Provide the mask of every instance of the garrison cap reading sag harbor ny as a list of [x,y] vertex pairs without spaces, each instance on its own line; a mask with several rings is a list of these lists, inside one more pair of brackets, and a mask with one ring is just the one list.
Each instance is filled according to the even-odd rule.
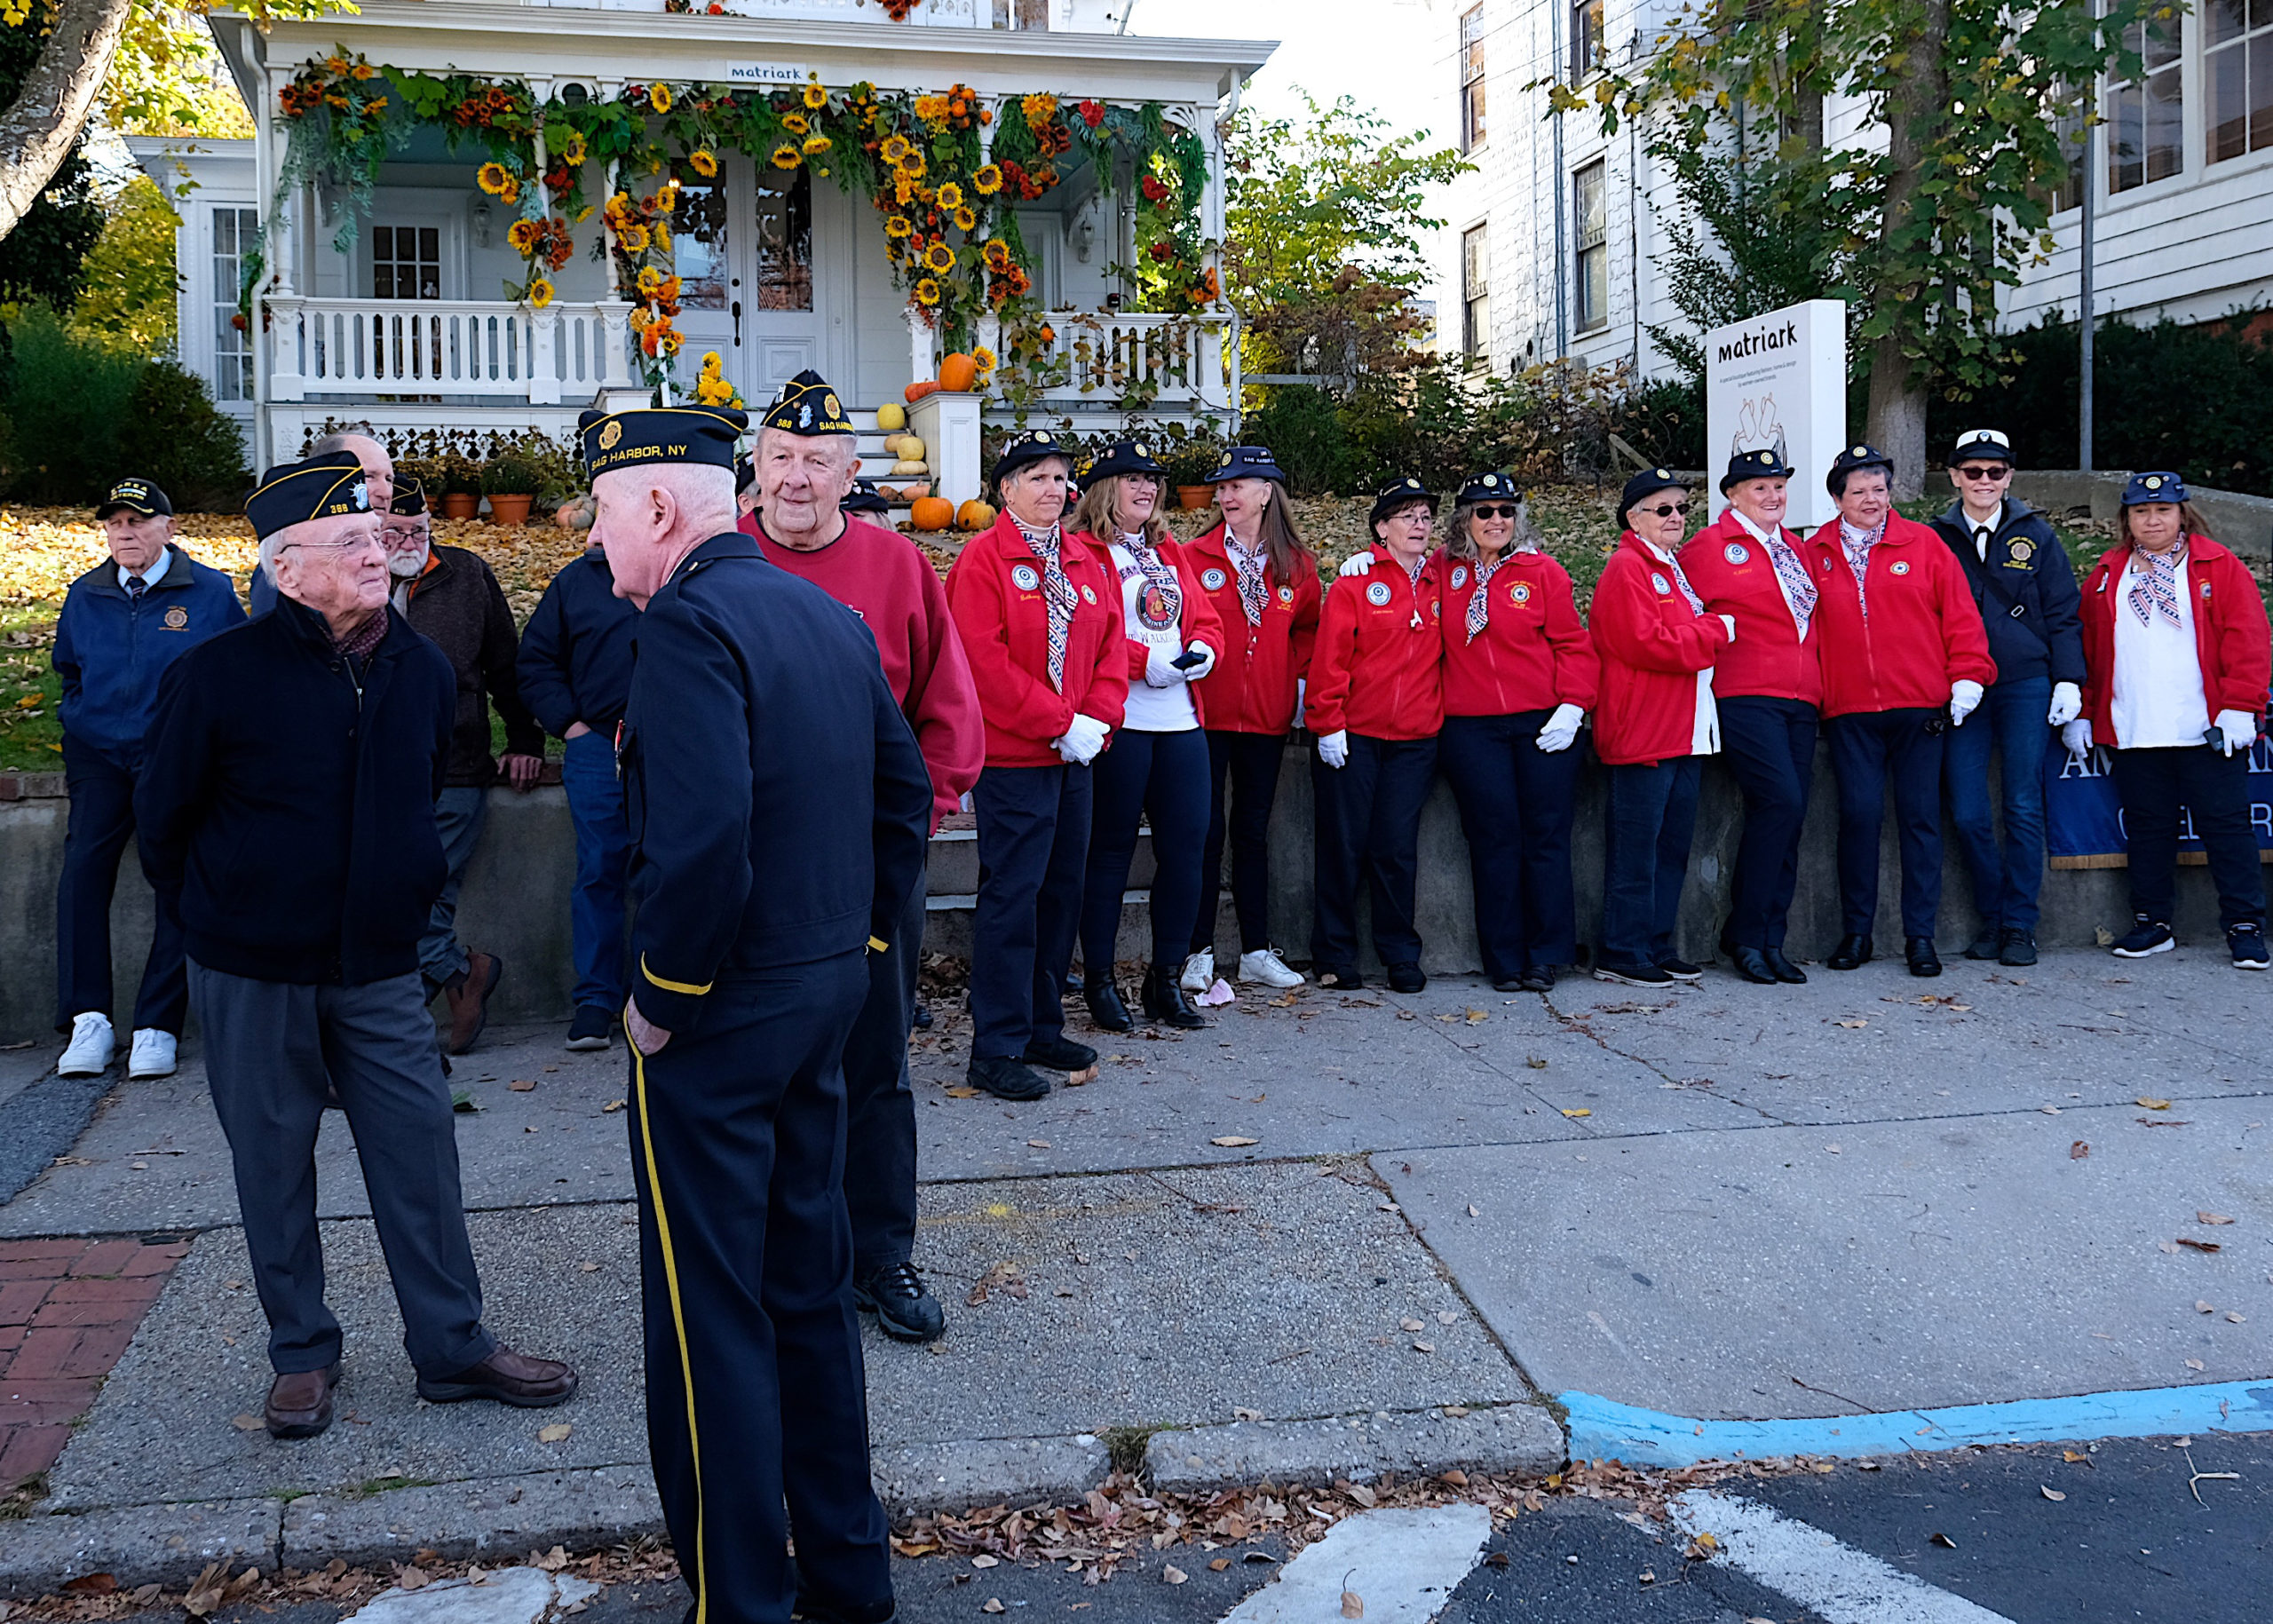
[[369,513],[371,510],[362,465],[352,453],[342,450],[271,469],[247,499],[244,511],[261,540],[289,527],[325,518]]
[[759,427],[780,430],[801,436],[856,433],[855,425],[843,409],[839,396],[815,370],[804,369],[789,381],[759,419]]
[[587,476],[595,480],[603,473],[638,464],[682,463],[733,469],[741,436],[748,427],[747,415],[738,409],[720,407],[639,408],[613,415],[588,409],[579,419]]

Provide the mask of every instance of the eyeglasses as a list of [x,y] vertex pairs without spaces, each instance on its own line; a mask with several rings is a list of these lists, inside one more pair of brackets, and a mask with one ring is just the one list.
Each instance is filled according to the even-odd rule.
[[1520,517],[1521,510],[1517,504],[1480,504],[1470,510],[1475,517],[1481,519],[1507,519],[1512,520]]
[[2010,478],[2012,471],[2009,465],[2000,463],[1992,465],[1966,465],[1958,470],[1960,478],[1968,481],[1998,483]]
[[1639,509],[1642,512],[1661,518],[1676,515],[1686,515],[1691,505],[1691,502],[1685,499],[1677,502]]
[[279,553],[296,550],[314,552],[335,552],[351,556],[372,550],[384,551],[384,542],[379,534],[375,533],[351,540],[337,542],[289,543],[279,549]]

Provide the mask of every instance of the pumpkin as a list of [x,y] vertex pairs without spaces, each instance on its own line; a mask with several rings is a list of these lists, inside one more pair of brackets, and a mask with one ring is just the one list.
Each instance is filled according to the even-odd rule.
[[878,407],[876,413],[878,429],[889,432],[896,432],[906,428],[907,419],[905,408],[900,404],[888,402]]
[[956,353],[946,355],[940,363],[939,376],[940,387],[948,392],[961,392],[970,391],[976,380],[977,366],[974,357],[967,353]]
[[908,403],[913,404],[940,390],[942,386],[938,380],[923,380],[909,384],[904,391],[904,398]]
[[900,478],[921,477],[931,471],[923,462],[915,460],[903,459],[895,463],[888,473],[888,477]]
[[878,495],[888,503],[896,504],[901,501],[902,494],[899,487],[887,485],[880,485],[876,487]]
[[884,452],[898,459],[901,454],[900,448],[904,435],[896,432],[884,436],[881,443]]
[[900,487],[900,500],[910,503],[929,495],[931,487],[928,481],[918,481]]
[[963,529],[976,531],[989,528],[995,523],[998,516],[996,509],[980,499],[974,498],[965,501],[958,511],[956,523]]
[[954,513],[954,505],[943,497],[927,495],[917,499],[912,503],[911,520],[917,529],[926,531],[939,531],[946,528],[952,523]]
[[896,455],[903,460],[921,462],[926,457],[926,446],[922,438],[911,432],[900,435]]

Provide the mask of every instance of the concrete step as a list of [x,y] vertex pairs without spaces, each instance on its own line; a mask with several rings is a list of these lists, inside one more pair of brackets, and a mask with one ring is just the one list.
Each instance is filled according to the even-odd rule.
[[[978,886],[979,866],[975,828],[955,828],[956,820],[953,820],[931,840],[926,867],[928,888],[935,902],[943,896],[975,893]],[[1149,889],[1155,867],[1149,828],[1140,828],[1127,884],[1134,892]]]

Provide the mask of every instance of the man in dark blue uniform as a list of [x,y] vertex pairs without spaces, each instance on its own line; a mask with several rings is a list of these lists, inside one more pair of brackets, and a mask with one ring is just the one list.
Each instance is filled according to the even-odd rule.
[[[2036,929],[2047,842],[2042,767],[2054,731],[2080,715],[2085,669],[2079,589],[2070,559],[2047,517],[2009,492],[2016,464],[2008,436],[1996,430],[1976,430],[1960,436],[1949,457],[1949,472],[1959,499],[1930,523],[1961,565],[1984,625],[1997,672],[1969,728],[1952,730],[1945,741],[1944,772],[1953,824],[1972,874],[1980,924],[1967,956],[2016,967],[2037,963]],[[2002,847],[1993,821],[1988,770],[1992,752],[2000,764]]]
[[658,1487],[698,1624],[805,1620],[878,1624],[893,1617],[886,1521],[869,1479],[864,1374],[851,1279],[851,1235],[841,1182],[846,1136],[843,1048],[869,987],[867,955],[888,942],[923,862],[932,794],[924,761],[885,680],[874,639],[855,613],[770,563],[736,526],[733,448],[748,420],[740,411],[687,407],[585,416],[584,452],[615,590],[644,610],[619,755],[632,832],[635,919],[625,1026],[633,1051],[632,1153],[640,1207],[650,1439]]

